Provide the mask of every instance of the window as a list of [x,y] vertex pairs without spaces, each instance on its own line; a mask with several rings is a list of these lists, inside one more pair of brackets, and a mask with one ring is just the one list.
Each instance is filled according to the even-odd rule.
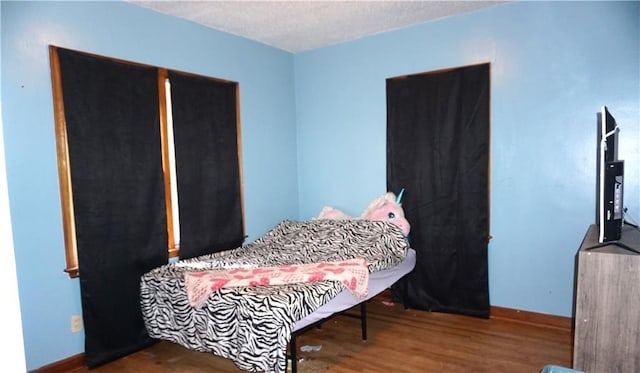
[[[240,142],[238,118],[237,83],[94,55],[51,46],[50,51],[58,164],[66,258],[66,271],[72,278],[79,275],[78,246],[91,250],[103,250],[118,246],[125,250],[134,250],[141,245],[159,246],[153,240],[161,239],[169,257],[189,257],[236,247],[242,243],[244,233],[240,163]],[[138,227],[145,231],[132,234],[132,229]]]

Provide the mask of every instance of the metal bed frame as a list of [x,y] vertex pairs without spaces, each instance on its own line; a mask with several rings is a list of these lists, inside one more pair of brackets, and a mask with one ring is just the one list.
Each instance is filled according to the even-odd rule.
[[331,319],[336,316],[341,315],[350,317],[360,319],[361,323],[361,333],[363,342],[367,340],[367,304],[369,300],[367,300],[360,303],[360,314],[349,313],[348,310],[336,313],[326,318],[313,323],[293,332],[289,344],[287,357],[287,361],[291,361],[291,373],[297,373],[297,364],[298,360],[297,353],[297,345],[296,340],[298,336],[312,329],[321,327],[323,323]]
[[[359,302],[360,313],[356,314],[349,312],[359,305],[355,305],[349,309],[337,312],[325,318],[295,331],[291,335],[291,339],[288,345],[287,361],[291,361],[291,373],[297,373],[297,365],[298,361],[296,340],[298,336],[312,329],[321,327],[323,323],[339,315],[360,319],[361,323],[361,331],[362,341],[367,341],[367,303],[376,297],[373,297],[360,303]],[[408,288],[405,282],[403,289],[402,295],[403,303],[404,310],[410,309],[407,303],[408,295]],[[406,281],[407,277],[405,275],[396,282]]]

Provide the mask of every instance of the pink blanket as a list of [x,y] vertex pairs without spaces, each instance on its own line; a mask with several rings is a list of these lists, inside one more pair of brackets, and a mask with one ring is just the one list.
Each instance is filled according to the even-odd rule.
[[221,288],[232,287],[278,285],[326,280],[339,281],[357,297],[362,298],[367,295],[369,272],[366,262],[362,257],[348,260],[333,262],[327,262],[269,267],[247,268],[239,268],[223,270],[212,270],[192,272],[185,272],[185,285],[189,301],[192,306],[199,308],[213,292]]

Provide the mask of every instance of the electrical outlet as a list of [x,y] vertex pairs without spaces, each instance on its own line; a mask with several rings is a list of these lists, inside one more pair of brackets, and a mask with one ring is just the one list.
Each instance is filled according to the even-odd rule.
[[72,315],[71,318],[71,331],[72,333],[76,333],[80,332],[83,328],[83,324],[82,317],[81,315]]

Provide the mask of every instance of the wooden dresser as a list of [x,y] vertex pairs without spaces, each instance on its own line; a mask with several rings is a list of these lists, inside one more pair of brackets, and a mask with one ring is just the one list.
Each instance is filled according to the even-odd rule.
[[573,369],[591,373],[640,372],[640,230],[629,225],[623,226],[621,239],[613,243],[598,244],[598,225],[591,225],[577,254],[577,277],[575,297],[575,324],[573,354]]

